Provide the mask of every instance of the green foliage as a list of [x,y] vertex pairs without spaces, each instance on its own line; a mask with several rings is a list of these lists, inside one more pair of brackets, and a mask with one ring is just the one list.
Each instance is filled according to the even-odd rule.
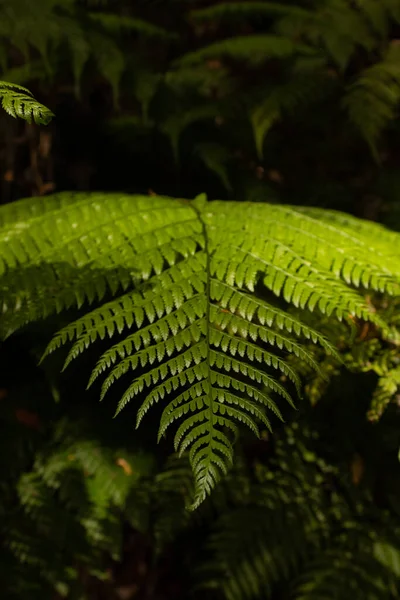
[[[86,3],[84,8],[77,0],[47,0],[38,6],[24,0],[4,0],[0,4],[3,26],[3,79],[20,83],[45,81],[47,91],[50,81],[69,85],[72,75],[76,94],[81,92],[81,80],[87,86],[94,68],[111,84],[116,105],[130,114],[121,114],[121,123],[127,118],[137,119],[138,125],[127,131],[121,127],[121,135],[137,140],[140,114],[147,129],[139,134],[159,147],[158,133],[169,136],[176,164],[181,155],[198,167],[199,157],[204,168],[217,175],[223,189],[239,198],[245,189],[236,173],[254,170],[253,159],[267,172],[271,162],[283,163],[286,178],[294,178],[293,169],[285,163],[286,150],[293,137],[306,140],[299,163],[308,164],[310,150],[317,161],[320,154],[318,139],[323,136],[326,150],[335,156],[341,142],[341,154],[350,162],[360,151],[360,141],[366,140],[374,160],[379,162],[385,154],[385,132],[392,128],[396,118],[399,98],[398,47],[393,33],[400,20],[398,0],[327,0],[304,3],[216,2],[204,7],[203,3],[172,1],[154,11],[148,3]],[[183,155],[180,147],[182,135],[189,127],[191,132]],[[10,45],[21,53],[17,60],[8,60]],[[232,157],[227,166],[215,160],[217,147],[218,156]],[[149,173],[159,168],[150,156]],[[324,132],[317,114],[325,114]],[[174,195],[181,195],[179,190],[164,190]],[[197,126],[203,120],[208,122],[204,128]],[[139,102],[140,108],[132,104],[133,98]],[[336,182],[336,173],[327,173]],[[214,118],[217,127],[209,127]]]
[[350,87],[343,101],[345,107],[348,111],[350,119],[366,139],[376,154],[376,143],[382,131],[396,116],[400,98],[400,70],[399,66],[400,50],[399,45],[393,45],[387,52],[382,61],[366,69]]
[[297,600],[317,598],[348,597],[349,589],[355,598],[396,598],[399,590],[399,574],[397,570],[400,550],[396,536],[399,524],[396,520],[395,532],[388,525],[388,515],[375,510],[367,495],[352,488],[339,471],[313,451],[318,435],[308,430],[305,424],[300,422],[286,427],[285,435],[277,441],[267,469],[260,464],[256,466],[256,482],[248,482],[247,490],[216,520],[208,545],[210,561],[199,573],[200,589],[221,589],[223,598],[230,600],[273,598],[278,585],[285,581],[283,593]]
[[254,35],[250,36],[238,36],[232,39],[225,40],[218,42],[192,53],[186,55],[180,59],[178,64],[185,66],[190,64],[194,64],[208,58],[221,57],[229,57],[238,60],[245,60],[254,65],[271,58],[286,58],[300,52],[309,53],[307,47],[292,42],[284,37],[268,35]]
[[54,115],[50,110],[36,100],[32,95],[30,91],[23,87],[18,85],[6,82],[0,82],[0,95],[3,109],[10,115],[15,118],[19,117],[31,123],[33,119],[36,124],[40,124],[47,125]]
[[[46,438],[32,465],[28,463],[17,478],[17,498],[7,498],[7,519],[1,514],[2,551],[1,574],[8,597],[51,598],[56,589],[61,597],[91,599],[84,587],[88,580],[101,581],[111,589],[115,575],[108,565],[120,557],[123,545],[122,524],[129,524],[151,544],[150,579],[154,578],[172,548],[180,546],[190,557],[179,564],[179,576],[190,563],[193,575],[186,590],[195,598],[207,596],[230,600],[270,598],[281,592],[295,599],[346,596],[350,588],[355,598],[386,599],[398,598],[400,584],[398,535],[400,518],[373,505],[368,487],[356,485],[349,479],[345,465],[338,465],[324,458],[324,439],[301,418],[263,443],[267,448],[268,457],[249,466],[240,454],[236,466],[194,514],[184,508],[193,493],[188,457],[171,457],[157,473],[152,457],[106,435],[107,421],[97,424],[65,417],[52,424],[54,432]],[[193,539],[198,547],[193,554]]]
[[[2,546],[6,559],[20,569],[18,579],[10,583],[9,593],[14,592],[18,598],[29,592],[29,586],[37,586],[38,591],[57,590],[61,597],[75,598],[85,598],[82,570],[89,576],[107,581],[105,555],[117,560],[121,557],[123,517],[128,518],[140,509],[139,503],[133,504],[128,512],[129,498],[134,498],[137,491],[149,487],[154,466],[152,458],[140,452],[133,455],[123,448],[104,447],[105,439],[85,423],[73,421],[64,418],[55,424],[55,430],[50,440],[36,455],[33,467],[20,475],[17,485],[17,499],[12,506],[8,506],[9,513],[1,524]],[[2,574],[2,582],[10,577],[5,563],[6,570]]]
[[[39,68],[51,81],[59,70],[65,68],[66,61],[73,75],[76,94],[80,92],[81,77],[91,58],[96,63],[98,72],[108,80],[113,88],[114,98],[118,100],[119,86],[122,74],[126,66],[126,58],[120,47],[119,38],[125,33],[134,32],[141,38],[152,38],[169,39],[174,36],[163,29],[134,16],[104,12],[93,6],[93,11],[82,12],[79,0],[44,0],[39,4],[33,4],[27,0],[2,0],[0,7],[1,22],[0,31],[0,58],[4,78],[28,81],[36,78]],[[8,57],[10,47],[18,50],[25,59],[24,72],[17,72],[11,67]],[[32,63],[32,56],[40,58],[40,66],[35,68]]]
[[[268,412],[282,419],[279,396],[291,404],[293,389],[300,395],[300,380],[295,367],[287,360],[290,355],[318,371],[318,365],[307,341],[336,356],[335,348],[318,329],[310,326],[304,316],[311,311],[339,321],[355,318],[375,326],[387,340],[397,343],[398,331],[363,295],[368,289],[393,297],[399,295],[400,263],[391,244],[399,238],[380,227],[343,216],[268,204],[208,202],[202,196],[191,202],[159,197],[63,193],[43,199],[25,200],[3,207],[0,213],[3,305],[2,332],[7,335],[30,322],[73,307],[85,307],[85,314],[56,333],[44,356],[67,344],[72,344],[65,362],[65,367],[94,344],[109,338],[112,346],[103,351],[91,375],[89,386],[105,373],[101,398],[123,377],[127,387],[118,403],[117,414],[135,397],[142,399],[136,415],[138,426],[153,405],[163,405],[158,436],[159,440],[179,420],[174,442],[176,451],[188,451],[196,482],[194,506],[199,506],[233,461],[233,440],[242,424],[259,436],[258,421],[271,430]],[[287,311],[290,306],[297,308],[297,315]],[[101,303],[89,311],[88,304]]]
[[[262,147],[265,138],[274,123],[284,115],[291,118],[304,108],[320,104],[322,110],[327,101],[337,102],[337,93],[342,92],[342,106],[352,124],[367,141],[375,158],[379,158],[378,145],[382,132],[395,118],[398,105],[397,41],[389,42],[388,37],[391,24],[400,22],[398,3],[392,0],[385,2],[374,0],[353,3],[348,0],[328,0],[314,3],[310,7],[254,2],[225,2],[192,11],[190,17],[196,27],[208,27],[223,35],[223,26],[239,28],[240,19],[252,24],[247,35],[233,34],[229,28],[229,38],[216,41],[180,58],[176,65],[194,64],[209,59],[223,58],[227,62],[234,76],[242,75],[238,67],[244,60],[250,68],[264,68],[264,76],[272,59],[286,59],[286,64],[282,62],[280,77],[256,86],[247,84],[245,94],[249,103],[253,105],[250,114],[258,156],[262,159]],[[359,64],[361,52],[370,54],[364,68],[352,64]],[[247,83],[238,80],[240,86]],[[237,88],[232,93],[237,95]]]

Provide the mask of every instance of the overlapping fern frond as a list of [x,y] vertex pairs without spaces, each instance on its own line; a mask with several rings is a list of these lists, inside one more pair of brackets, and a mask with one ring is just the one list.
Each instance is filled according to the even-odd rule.
[[[335,355],[333,344],[301,316],[313,311],[338,320],[357,319],[373,324],[389,339],[397,339],[395,330],[362,294],[366,289],[397,297],[400,291],[400,258],[396,252],[398,235],[390,232],[385,240],[383,228],[342,216],[318,215],[312,210],[264,204],[207,201],[202,197],[188,201],[167,198],[105,194],[60,194],[44,198],[23,200],[0,209],[0,258],[2,297],[2,334],[7,335],[26,324],[72,307],[84,307],[84,314],[57,333],[47,349],[46,355],[67,343],[70,347],[65,366],[100,340],[110,339],[110,347],[102,353],[90,377],[90,385],[105,374],[101,394],[102,399],[121,378],[127,386],[117,406],[117,414],[133,399],[138,399],[137,426],[155,404],[161,407],[159,439],[176,423],[175,450],[188,451],[196,482],[195,507],[202,501],[233,462],[233,441],[243,424],[259,435],[259,423],[270,430],[270,416],[282,418],[281,400],[293,404],[293,394],[302,392],[299,377],[288,358],[291,354],[318,371],[313,354],[307,348],[308,341]],[[298,315],[290,314],[289,306],[297,307]]]

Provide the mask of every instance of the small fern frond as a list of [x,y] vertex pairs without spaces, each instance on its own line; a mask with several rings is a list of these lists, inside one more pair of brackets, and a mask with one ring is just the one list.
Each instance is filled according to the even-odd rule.
[[318,211],[263,203],[207,202],[202,196],[193,201],[114,194],[64,194],[14,203],[0,209],[0,263],[3,305],[2,331],[7,334],[30,322],[72,307],[85,307],[82,315],[55,334],[44,355],[69,344],[65,366],[100,340],[109,340],[90,376],[89,386],[103,375],[101,398],[111,391],[116,382],[126,380],[126,387],[117,407],[117,413],[137,397],[137,426],[153,406],[161,405],[159,438],[176,424],[174,444],[178,453],[188,452],[196,483],[194,506],[198,506],[232,464],[234,441],[243,424],[258,436],[260,423],[268,430],[274,418],[283,418],[279,398],[292,405],[293,392],[301,393],[300,380],[292,357],[315,372],[319,370],[312,344],[338,359],[337,351],[319,328],[307,324],[308,313],[323,314],[328,321],[356,318],[369,323],[388,336],[393,326],[364,295],[363,289],[400,297],[400,260],[396,253],[398,234],[388,232],[387,242],[380,227],[335,213],[332,217]]
[[0,96],[3,109],[10,115],[15,118],[19,117],[25,120],[29,123],[32,123],[32,120],[37,124],[47,125],[55,115],[50,110],[36,100],[28,89],[16,84],[3,81],[0,81]]

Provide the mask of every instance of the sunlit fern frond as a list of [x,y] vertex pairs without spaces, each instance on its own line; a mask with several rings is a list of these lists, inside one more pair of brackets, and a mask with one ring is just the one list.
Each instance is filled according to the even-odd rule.
[[[47,348],[46,355],[66,344],[71,345],[65,366],[100,340],[110,339],[112,345],[102,353],[92,373],[89,384],[104,376],[101,398],[122,378],[127,386],[117,406],[117,414],[134,398],[138,399],[137,426],[153,405],[161,405],[159,439],[176,423],[175,448],[178,452],[188,451],[196,482],[195,507],[202,501],[233,462],[233,443],[240,425],[246,425],[258,436],[260,423],[271,429],[269,414],[281,418],[280,397],[291,404],[294,390],[300,395],[300,379],[287,357],[293,355],[318,370],[314,355],[306,349],[309,341],[334,355],[333,345],[301,316],[313,311],[335,320],[354,318],[371,323],[390,336],[390,326],[363,294],[367,289],[394,296],[399,295],[400,260],[393,242],[398,236],[390,232],[386,244],[382,228],[343,217],[317,219],[310,210],[262,203],[208,202],[202,196],[193,201],[117,194],[59,194],[45,198],[25,200],[0,208],[0,262],[3,315],[1,325],[3,335],[8,335],[25,324],[72,307],[84,307],[84,314],[57,333]],[[288,307],[297,307],[298,315],[291,314]]]
[[25,120],[29,123],[33,121],[37,124],[47,125],[50,122],[54,115],[49,109],[37,101],[29,90],[19,85],[7,82],[0,81],[0,96],[3,109],[10,115],[15,118],[19,117]]

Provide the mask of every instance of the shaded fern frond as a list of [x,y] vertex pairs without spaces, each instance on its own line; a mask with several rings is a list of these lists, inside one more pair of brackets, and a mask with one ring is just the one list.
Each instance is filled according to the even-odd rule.
[[285,113],[290,115],[303,106],[311,105],[313,102],[317,102],[322,98],[328,96],[332,89],[332,80],[327,72],[314,70],[312,79],[308,71],[302,72],[295,72],[287,83],[273,88],[268,92],[265,93],[265,98],[253,108],[250,115],[258,156],[262,158],[264,141],[266,136],[271,128],[281,117]]
[[111,32],[117,32],[126,30],[133,31],[145,36],[161,38],[174,38],[177,36],[172,33],[159,27],[145,21],[141,19],[118,15],[113,13],[98,12],[94,12],[89,14],[92,20],[101,24],[103,28]]
[[261,15],[285,15],[292,14],[301,16],[308,13],[303,9],[297,6],[283,5],[271,2],[258,2],[250,1],[248,2],[224,2],[205,8],[194,10],[190,13],[192,18],[197,21],[210,20],[210,21],[229,18],[255,17]]
[[[20,569],[22,582],[37,582],[42,591],[49,586],[53,591],[44,597],[54,597],[54,590],[64,589],[66,593],[80,587],[78,564],[96,577],[104,576],[104,559],[107,554],[117,561],[121,555],[122,539],[121,513],[129,517],[138,507],[128,504],[128,498],[132,498],[135,492],[145,487],[153,466],[153,458],[142,452],[132,453],[123,448],[110,447],[94,428],[90,429],[87,424],[65,419],[57,422],[52,438],[37,454],[31,469],[20,476],[16,488],[16,497],[12,505],[8,505],[9,515],[0,523],[1,545],[15,559],[16,565]],[[33,578],[30,572],[31,567],[36,572]]]
[[[315,453],[316,431],[310,431],[304,423],[295,422],[292,426],[287,426],[283,437],[276,440],[268,468],[260,464],[256,466],[256,482],[251,481],[247,494],[231,498],[214,523],[208,545],[208,557],[198,574],[200,590],[218,589],[226,600],[245,600],[274,597],[282,591],[282,581],[286,581],[285,594],[295,600],[348,597],[349,589],[357,599],[369,598],[378,600],[397,596],[399,585],[399,547],[394,533],[388,529],[385,517],[372,507],[368,499],[348,487],[337,468],[332,466]],[[349,500],[357,498],[357,514]],[[372,514],[375,522],[371,528]]]
[[[202,501],[233,462],[233,442],[243,424],[259,435],[259,422],[267,429],[272,427],[271,418],[281,418],[281,398],[292,405],[293,392],[301,393],[300,378],[289,357],[294,356],[314,370],[319,368],[308,344],[313,343],[335,356],[337,351],[319,330],[308,325],[305,316],[311,311],[339,321],[354,318],[370,323],[389,335],[391,326],[362,293],[371,290],[398,297],[400,290],[400,260],[392,243],[398,234],[389,233],[390,243],[385,244],[380,227],[368,223],[364,234],[362,221],[341,219],[340,226],[332,219],[317,218],[309,211],[286,206],[251,203],[207,202],[202,196],[193,201],[113,194],[65,194],[19,202],[0,209],[0,264],[2,295],[2,332],[8,335],[25,324],[72,307],[85,307],[84,314],[57,333],[47,348],[46,355],[67,343],[70,347],[65,366],[100,340],[111,339],[111,345],[102,353],[89,381],[90,386],[103,374],[102,397],[122,378],[127,386],[117,406],[117,414],[133,399],[138,398],[137,425],[156,403],[162,407],[159,432],[160,438],[176,423],[175,448],[178,453],[188,451],[196,482],[195,507]],[[297,307],[297,315],[292,314],[289,307]]]
[[[24,80],[34,79],[38,68],[28,68],[34,64],[33,57],[40,63],[41,76],[50,79],[65,66],[65,50],[69,51],[67,57],[74,79],[76,93],[79,94],[81,75],[91,56],[97,64],[98,72],[112,85],[115,99],[118,97],[117,90],[121,75],[127,64],[126,57],[122,51],[116,38],[125,31],[135,31],[139,38],[155,37],[168,40],[174,35],[145,20],[112,12],[98,11],[88,12],[82,11],[81,3],[76,0],[42,0],[40,4],[33,4],[27,0],[14,0],[0,3],[0,44],[5,40],[6,49],[10,45],[19,50],[25,59],[24,72]],[[7,50],[0,66],[7,75],[8,68],[15,66],[9,60],[9,54]]]
[[225,147],[221,145],[208,143],[203,144],[198,144],[195,149],[197,154],[207,168],[213,172],[220,180],[222,184],[228,191],[232,191],[232,187],[228,177],[227,164],[230,158],[229,153]]
[[161,125],[161,131],[169,137],[174,157],[177,163],[179,160],[179,142],[182,132],[190,125],[199,121],[212,119],[216,117],[218,113],[218,107],[213,103],[192,107],[187,110],[183,110],[175,114],[170,115]]
[[12,83],[0,81],[0,96],[3,109],[10,115],[15,118],[19,117],[25,120],[29,123],[33,121],[37,124],[47,125],[55,115],[49,109],[37,101],[29,90],[19,85]]
[[377,156],[376,144],[382,131],[394,118],[400,102],[400,47],[394,44],[389,50],[383,60],[364,70],[349,88],[343,100],[343,105],[348,112],[349,118],[368,143],[375,156]]
[[[393,573],[390,565],[382,562],[378,553],[380,549],[389,546],[396,554],[397,562],[400,558],[399,549],[387,544],[384,538],[376,540],[375,544],[371,544],[371,540],[358,528],[354,530],[341,536],[340,544],[323,553],[321,557],[315,560],[301,577],[295,592],[295,598],[299,600],[316,600],[320,598],[332,597],[332,593],[344,597],[350,594],[357,600],[361,600],[367,597],[376,600],[384,600],[389,597],[397,597],[398,585],[397,574]],[[374,553],[374,548],[378,549],[377,557]],[[350,544],[346,537],[350,537]]]
[[296,53],[310,54],[313,51],[307,46],[294,42],[287,38],[268,34],[259,34],[261,35],[238,36],[234,38],[220,41],[185,55],[178,60],[176,64],[185,66],[198,63],[209,58],[222,57],[228,57],[235,60],[245,61],[253,65],[259,64],[268,59],[273,58],[286,58],[292,56]]

